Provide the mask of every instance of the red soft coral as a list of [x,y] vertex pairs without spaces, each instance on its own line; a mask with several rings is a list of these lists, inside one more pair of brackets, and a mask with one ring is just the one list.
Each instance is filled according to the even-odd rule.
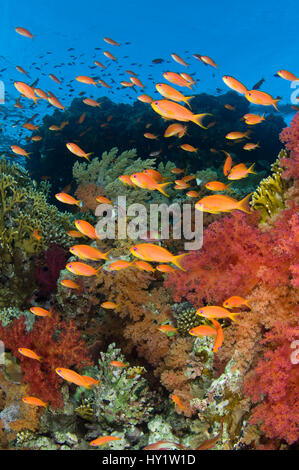
[[299,368],[298,364],[293,364],[291,360],[291,355],[293,351],[290,346],[294,340],[299,338],[299,328],[291,327],[281,323],[267,333],[262,343],[271,349],[264,354],[264,359],[260,360],[253,374],[246,381],[244,387],[245,394],[250,397],[254,402],[258,402],[263,396],[263,401],[253,409],[251,421],[252,424],[260,424],[261,428],[268,438],[278,438],[286,440],[289,445],[295,442],[299,439]]
[[[26,333],[25,320],[23,316],[19,319],[15,319],[9,326],[5,327],[0,326],[0,338],[4,343],[6,349],[11,350],[20,361],[23,375],[22,380],[29,385],[29,393],[51,404],[55,408],[64,406],[60,388],[62,381],[55,371],[57,367],[74,368],[78,368],[88,365],[92,365],[84,342],[80,337],[80,333],[73,321],[68,321],[60,320],[58,314],[54,313],[52,318],[46,317],[36,320],[32,331]],[[20,347],[31,349],[43,358],[41,362],[21,355],[18,351]]]
[[283,129],[280,135],[280,140],[284,143],[286,147],[290,152],[290,158],[282,158],[281,161],[282,166],[286,168],[286,169],[282,175],[284,178],[288,179],[292,178],[295,179],[299,177],[299,113],[298,111],[292,120],[290,126]]

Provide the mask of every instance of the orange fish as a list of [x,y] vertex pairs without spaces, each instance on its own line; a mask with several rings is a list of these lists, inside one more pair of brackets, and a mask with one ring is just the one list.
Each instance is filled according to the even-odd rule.
[[97,261],[102,259],[104,260],[108,260],[108,254],[109,254],[111,250],[107,251],[106,253],[102,253],[101,251],[94,247],[87,245],[73,245],[69,250],[72,254],[84,260],[92,260]]
[[234,321],[236,321],[235,318],[236,316],[241,314],[243,312],[235,312],[233,313],[226,309],[222,307],[218,306],[205,306],[207,307],[202,307],[197,310],[196,313],[197,314],[204,317],[209,319],[216,318],[229,318]]
[[151,105],[154,111],[161,115],[164,118],[177,120],[186,122],[191,121],[205,129],[207,128],[203,126],[202,122],[205,116],[211,115],[210,113],[194,114],[189,110],[183,106],[175,102],[167,100],[152,101]]
[[162,332],[165,333],[173,333],[177,332],[177,328],[176,328],[171,325],[165,324],[167,325],[160,325],[157,329]]
[[34,136],[30,138],[35,142],[41,141],[43,138],[41,136],[37,135]]
[[111,441],[120,440],[122,439],[120,437],[110,436],[102,436],[104,437],[100,437],[90,442],[90,445],[93,446],[97,446],[105,444]]
[[38,316],[47,317],[51,317],[52,315],[53,314],[49,311],[43,308],[39,307],[31,307],[30,310],[32,313]]
[[85,153],[79,146],[74,143],[67,143],[66,146],[72,153],[79,157],[85,158],[90,162],[89,158],[87,158],[93,154],[93,152],[89,153]]
[[175,174],[179,174],[184,173],[184,170],[179,168],[173,168],[172,170],[171,168],[171,173]]
[[61,280],[60,283],[62,286],[67,287],[73,289],[79,289],[81,288],[80,285],[73,281],[68,279],[63,279],[65,280]]
[[59,201],[66,204],[73,205],[77,205],[78,207],[82,207],[83,203],[81,202],[83,201],[77,200],[68,194],[64,193],[57,193],[56,195],[55,193],[55,198]]
[[100,62],[96,60],[95,62],[94,60],[94,64],[102,68],[106,68],[107,67]]
[[70,231],[65,232],[70,236],[76,238],[81,238],[86,236],[82,233],[78,231],[72,230]]
[[35,352],[30,349],[26,348],[18,348],[18,352],[24,356],[26,357],[40,361],[41,361],[41,356],[38,356]]
[[181,65],[187,66],[188,68],[189,64],[188,64],[178,55],[174,53],[172,53],[171,56],[173,59],[175,61]]
[[113,55],[108,51],[104,51],[103,54],[107,57],[115,61],[117,60],[114,55]]
[[249,102],[259,105],[270,106],[270,105],[274,106],[275,109],[278,110],[276,103],[281,100],[280,99],[280,98],[275,99],[269,94],[265,92],[263,92],[259,90],[250,90],[246,92],[245,97]]
[[38,241],[40,241],[42,237],[41,236],[38,232],[37,228],[36,230],[35,228],[33,231],[33,237]]
[[27,397],[23,397],[22,400],[24,403],[37,406],[42,406],[47,407],[48,405],[48,404],[38,398],[30,396],[25,396]]
[[120,84],[125,87],[133,87],[134,85],[134,83],[132,82],[125,81],[121,81]]
[[174,124],[169,125],[167,129],[165,130],[164,137],[168,138],[176,135],[180,138],[184,135],[185,135],[188,127],[178,123],[174,123]]
[[216,63],[209,57],[208,56],[204,56],[197,54],[193,54],[193,57],[197,59],[202,61],[204,64],[209,65],[210,65],[216,68],[218,67]]
[[186,194],[186,196],[191,198],[195,198],[199,197],[199,193],[197,191],[191,190],[192,191],[188,191]]
[[132,175],[131,174],[130,178],[133,183],[137,186],[143,189],[156,190],[157,190],[167,197],[170,197],[165,193],[164,188],[171,183],[168,183],[170,182],[160,184],[155,181],[150,175],[143,173],[136,173]]
[[231,155],[227,152],[223,150],[227,157],[224,164],[223,171],[224,176],[227,176],[229,173],[231,169],[232,165],[232,159]]
[[207,196],[198,201],[195,205],[195,209],[205,212],[213,213],[214,214],[218,214],[222,212],[230,212],[234,210],[238,210],[242,211],[246,213],[251,213],[251,209],[249,204],[249,200],[252,193],[251,193],[240,201],[236,200],[229,196],[223,195],[215,195]]
[[81,262],[71,262],[66,265],[66,269],[72,273],[76,275],[87,276],[91,276],[98,275],[98,273],[102,267],[101,265],[98,269],[93,268],[93,267]]
[[186,103],[190,108],[190,104],[189,101],[195,96],[190,96],[186,97],[181,93],[177,90],[166,84],[160,83],[156,85],[156,87],[157,91],[166,99],[178,102],[182,102]]
[[164,181],[164,177],[162,176],[160,172],[154,169],[147,169],[143,171],[145,172],[144,173],[148,175],[156,181],[159,182]]
[[115,367],[125,367],[123,368],[127,367],[126,364],[123,363],[123,362],[116,360],[115,361],[111,361],[110,364],[111,365]]
[[158,245],[150,243],[142,243],[144,244],[139,244],[132,247],[130,249],[131,254],[136,257],[140,258],[145,261],[149,261],[167,263],[171,263],[183,270],[185,270],[180,266],[179,262],[182,258],[188,255],[188,253],[182,254],[177,256],[173,255],[166,249]]
[[33,89],[35,94],[39,97],[43,99],[48,100],[48,96],[47,95],[43,90],[36,88]]
[[257,143],[248,143],[244,145],[243,148],[244,150],[251,151],[257,149],[255,148],[260,148],[259,144]]
[[257,173],[252,170],[255,164],[254,162],[250,167],[251,168],[247,168],[245,164],[241,163],[242,164],[235,165],[230,171],[230,172],[227,177],[230,180],[238,180],[246,177],[250,174],[255,174]]
[[205,186],[206,188],[211,190],[214,191],[223,191],[229,189],[229,187],[231,183],[227,185],[221,182],[217,181],[212,181],[205,184]]
[[244,306],[251,308],[249,304],[249,301],[239,296],[232,296],[224,301],[223,303],[223,307],[231,309],[232,308],[238,308]]
[[112,201],[107,198],[103,196],[98,196],[96,199],[96,201],[102,204],[113,204]]
[[98,237],[95,228],[89,223],[83,220],[76,220],[75,223],[76,228],[83,234],[89,238],[93,239],[97,239]]
[[16,69],[20,72],[26,75],[27,75],[27,72],[20,66],[16,66]]
[[224,82],[228,87],[241,94],[245,94],[248,91],[246,87],[240,82],[231,76],[226,75],[222,77],[222,78]]
[[108,301],[101,303],[101,307],[105,308],[106,309],[114,309],[118,308],[118,305],[113,302],[109,301]]
[[75,79],[80,82],[86,84],[91,84],[97,86],[96,82],[91,77],[87,76],[77,76]]
[[50,96],[48,99],[48,101],[51,105],[60,109],[64,110],[65,108],[55,96]]
[[177,406],[184,411],[186,411],[186,409],[182,404],[180,398],[176,395],[173,394],[169,396],[171,397],[171,398],[175,404]]
[[149,139],[154,140],[158,139],[158,136],[151,133],[144,133],[144,137]]
[[30,86],[23,82],[14,82],[14,85],[17,90],[24,96],[29,99],[33,100],[36,103],[39,98],[35,95],[34,91]]
[[53,74],[49,74],[49,77],[54,81],[57,83],[61,84],[61,81]]
[[246,124],[253,125],[261,123],[265,119],[264,115],[261,116],[259,115],[248,113],[243,116]]
[[192,180],[196,179],[196,175],[188,175],[184,176],[181,180],[181,181],[186,182],[188,182]]
[[107,84],[104,80],[102,80],[102,79],[97,82],[99,83],[103,86],[107,88],[111,88],[111,86]]
[[180,145],[180,149],[181,148],[186,151],[191,152],[195,152],[195,154],[198,150],[198,148],[196,148],[189,144],[182,144],[184,145]]
[[214,353],[218,351],[218,349],[222,346],[224,339],[224,333],[222,328],[219,322],[212,318],[210,318],[211,322],[212,322],[216,329],[217,333],[214,345],[213,351]]
[[114,40],[110,38],[106,37],[104,37],[103,40],[109,44],[112,45],[116,46],[120,46],[121,45]]
[[18,146],[14,145],[13,146],[12,144],[11,149],[14,153],[22,156],[27,156],[25,157],[29,158],[30,153],[27,153],[25,150]]
[[91,388],[91,386],[85,378],[74,371],[70,369],[64,368],[56,368],[55,370],[57,374],[65,380],[69,382],[73,383],[79,386],[82,386],[89,389]]
[[83,100],[83,103],[92,107],[100,107],[100,103],[99,103],[95,100],[88,98],[87,98]]
[[130,79],[133,84],[141,88],[144,88],[144,86],[142,82],[136,77],[135,76],[131,76]]
[[139,96],[138,95],[137,99],[142,102],[147,103],[151,103],[153,100],[150,96],[146,94],[143,94]]
[[22,27],[16,27],[15,30],[17,33],[25,37],[27,37],[33,39],[34,36],[30,33],[30,31]]
[[245,138],[249,138],[250,131],[245,131],[247,132],[231,132],[226,135],[225,138],[229,140],[233,140]]
[[177,270],[173,267],[168,265],[160,264],[161,265],[157,265],[156,268],[159,271],[165,273],[175,272]]
[[184,72],[179,74],[181,75],[181,76],[192,85],[195,85],[195,82],[191,76]]
[[226,109],[234,111],[232,110],[235,110],[235,107],[229,104],[226,104],[224,105]]
[[289,81],[295,81],[299,80],[293,73],[286,70],[280,70],[277,72],[277,76],[278,75],[282,78]]
[[195,336],[199,337],[204,336],[216,336],[217,332],[216,329],[210,326],[206,325],[200,325],[189,330],[189,334]]
[[150,265],[150,264],[145,261],[135,261],[135,265],[138,269],[149,272],[154,272],[155,270],[155,268]]
[[134,261],[130,262],[125,260],[117,260],[117,261],[110,263],[106,268],[107,270],[112,271],[117,271],[128,268],[134,264]]
[[181,75],[178,74],[173,72],[165,72],[164,74],[163,72],[163,77],[167,80],[174,84],[179,86],[184,87],[192,88],[192,84],[181,76]]
[[31,131],[38,130],[39,128],[39,126],[37,126],[31,123],[26,123],[21,126]]
[[134,184],[131,180],[130,176],[128,175],[122,175],[117,178],[124,183],[126,185],[130,186],[134,186]]

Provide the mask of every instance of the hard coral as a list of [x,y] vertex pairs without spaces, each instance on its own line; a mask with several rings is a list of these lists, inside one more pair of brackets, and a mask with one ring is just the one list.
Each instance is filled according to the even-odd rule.
[[[11,350],[16,357],[20,360],[23,376],[21,381],[29,385],[29,393],[51,404],[53,408],[62,407],[63,403],[62,396],[60,392],[61,380],[54,370],[58,367],[78,368],[88,365],[93,365],[88,356],[87,350],[73,321],[67,322],[59,318],[58,314],[53,313],[52,317],[45,317],[36,321],[32,330],[26,334],[25,318],[15,319],[7,328],[0,326],[0,338],[5,344],[6,349]],[[25,347],[31,349],[41,356],[41,361],[35,360],[22,356],[17,349],[21,347]]]

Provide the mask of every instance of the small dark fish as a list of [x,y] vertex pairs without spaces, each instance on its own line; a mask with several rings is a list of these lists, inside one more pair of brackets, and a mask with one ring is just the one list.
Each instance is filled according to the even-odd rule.
[[259,89],[262,84],[264,83],[265,79],[263,78],[257,82],[252,88],[254,90],[255,90]]
[[157,59],[153,59],[152,62],[152,63],[159,64],[164,62],[164,59],[160,58],[155,58]]

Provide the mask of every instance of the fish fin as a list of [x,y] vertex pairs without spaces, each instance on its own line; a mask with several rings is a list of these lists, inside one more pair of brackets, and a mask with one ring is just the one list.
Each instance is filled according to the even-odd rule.
[[244,198],[240,201],[239,202],[237,208],[238,209],[246,213],[250,214],[251,212],[251,208],[249,204],[249,202],[250,198],[253,193],[250,193]]
[[279,100],[280,102],[280,98],[278,98],[272,101],[275,101],[272,103],[276,110],[279,111],[279,109],[278,109],[276,104]]
[[258,174],[256,172],[252,171],[255,165],[255,161],[250,167],[248,170],[248,173],[254,174]]
[[158,187],[157,188],[159,192],[160,192],[167,197],[168,197],[170,196],[166,193],[165,192],[163,188],[170,184],[172,184],[172,182],[168,182],[166,183],[158,184]]
[[191,253],[183,253],[185,254],[178,255],[173,257],[172,261],[170,262],[173,264],[183,271],[187,271],[180,265],[179,261],[184,257],[190,254]]
[[113,250],[111,249],[107,251],[104,255],[103,259],[108,260],[108,254]]
[[236,316],[242,314],[242,312],[233,312],[235,313],[230,313],[229,318],[233,321],[237,323],[241,323],[239,322],[235,319]]
[[189,107],[191,110],[191,107],[189,101],[195,97],[196,96],[189,96],[184,98],[186,99],[184,100],[185,102]]
[[80,201],[77,201],[76,205],[81,208],[83,207],[84,203],[82,200],[78,200]]
[[207,127],[203,126],[202,122],[204,118],[204,117],[209,115],[212,116],[212,114],[210,113],[203,113],[201,114],[197,114],[193,115],[192,122],[193,122],[198,125],[204,129],[207,129]]

